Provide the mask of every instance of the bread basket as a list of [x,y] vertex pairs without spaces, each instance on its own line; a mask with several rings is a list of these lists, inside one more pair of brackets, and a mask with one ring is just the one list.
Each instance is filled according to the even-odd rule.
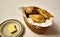
[[[41,34],[45,33],[48,28],[52,25],[52,20],[50,25],[45,27],[33,25],[30,23],[28,21],[24,11],[26,8],[27,7],[23,7],[22,9],[23,13],[23,17],[25,22],[29,29],[33,31],[34,33]],[[41,8],[40,7],[40,9],[41,9]]]

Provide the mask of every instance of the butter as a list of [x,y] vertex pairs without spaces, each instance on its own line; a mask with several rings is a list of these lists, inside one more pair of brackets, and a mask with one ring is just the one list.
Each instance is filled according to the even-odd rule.
[[17,23],[9,23],[8,30],[11,34],[15,33],[17,31],[16,26],[15,24]]

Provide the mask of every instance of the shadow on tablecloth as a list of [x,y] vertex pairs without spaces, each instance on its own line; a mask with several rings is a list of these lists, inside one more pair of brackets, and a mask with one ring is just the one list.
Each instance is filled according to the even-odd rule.
[[53,24],[51,26],[43,35],[58,35],[59,33],[57,29],[57,25],[53,20]]

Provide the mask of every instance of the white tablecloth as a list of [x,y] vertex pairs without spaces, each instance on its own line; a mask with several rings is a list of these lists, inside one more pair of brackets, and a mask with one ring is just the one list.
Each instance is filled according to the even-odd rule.
[[[24,37],[60,37],[60,0],[0,0],[0,24],[4,21],[10,19],[16,19],[20,21],[21,21],[25,28],[25,32],[23,36]],[[29,5],[37,6],[45,9],[49,11],[54,15],[53,24],[51,28],[44,34],[36,34],[31,31],[26,25],[23,19],[22,13],[19,9],[19,7],[26,6],[31,6]]]

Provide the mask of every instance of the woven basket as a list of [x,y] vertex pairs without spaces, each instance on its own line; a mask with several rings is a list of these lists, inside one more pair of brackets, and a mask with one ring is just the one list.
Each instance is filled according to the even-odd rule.
[[43,34],[45,32],[47,32],[45,31],[49,28],[47,27],[43,27],[31,25],[23,15],[24,20],[26,24],[30,29],[31,30],[36,33],[39,34]]
[[[36,26],[29,23],[25,14],[26,7],[22,7],[22,11],[23,11],[23,17],[26,24],[30,28],[30,30],[32,30],[34,32],[38,34],[42,34],[45,33],[46,31],[49,28],[49,26],[47,27]],[[52,15],[49,12],[48,14],[50,14],[51,16],[48,17],[52,17]],[[44,9],[39,8],[43,11],[43,10],[45,11]],[[47,11],[46,11],[47,12]]]

